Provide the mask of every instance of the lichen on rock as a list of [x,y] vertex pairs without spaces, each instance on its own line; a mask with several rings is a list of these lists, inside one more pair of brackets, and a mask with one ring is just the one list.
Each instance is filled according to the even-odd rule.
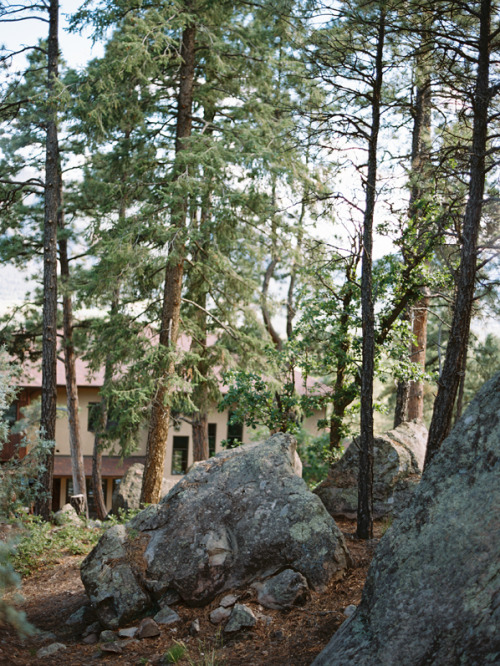
[[[324,588],[331,579],[343,575],[350,559],[342,534],[319,500],[296,473],[298,469],[295,439],[279,432],[264,442],[251,444],[220,453],[209,460],[196,464],[158,505],[149,506],[120,530],[113,528],[106,533],[82,566],[82,579],[99,618],[106,626],[117,626],[133,614],[158,605],[167,593],[177,592],[183,601],[191,605],[206,605],[218,594],[273,575],[288,567],[302,574],[310,588]],[[142,549],[131,550],[131,532],[137,535]],[[123,600],[121,591],[127,587],[130,597]],[[110,553],[117,553],[113,563]]]
[[471,666],[500,664],[500,373],[483,387],[425,471],[408,507],[394,522],[379,544],[366,581],[361,604],[354,615],[345,622],[316,660],[314,666],[338,666],[351,663],[361,666],[407,666],[460,664]]

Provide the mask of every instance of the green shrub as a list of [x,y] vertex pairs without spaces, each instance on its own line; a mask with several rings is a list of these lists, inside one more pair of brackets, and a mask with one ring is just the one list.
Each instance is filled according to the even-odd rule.
[[9,599],[5,597],[20,588],[20,578],[14,569],[11,560],[15,547],[12,542],[0,542],[0,624],[6,623],[12,626],[20,636],[26,636],[34,633],[35,629],[26,619],[25,613],[16,609],[13,604],[22,599],[18,593]]
[[303,429],[296,434],[297,442],[297,450],[303,464],[303,478],[311,489],[317,486],[320,482],[326,478],[330,465],[342,456],[343,450],[332,452],[329,447],[329,433],[327,432],[317,436],[312,436]]
[[25,516],[22,521],[22,532],[12,557],[12,563],[16,572],[25,577],[31,574],[46,565],[56,564],[62,555],[86,555],[96,544],[102,533],[102,529],[84,525],[80,526],[69,523],[56,527],[36,516]]

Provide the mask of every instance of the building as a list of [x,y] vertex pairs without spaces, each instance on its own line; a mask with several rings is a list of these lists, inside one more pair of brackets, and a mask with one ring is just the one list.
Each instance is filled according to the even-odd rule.
[[[76,369],[80,414],[80,433],[90,510],[93,503],[91,480],[92,456],[97,409],[99,405],[99,390],[103,383],[103,371],[90,375],[84,361],[77,359]],[[59,415],[56,424],[56,444],[54,470],[53,511],[57,510],[67,503],[73,493],[69,437],[69,428],[66,405],[65,371],[63,361],[57,360],[57,400]],[[191,425],[183,420],[171,422],[168,437],[164,476],[173,485],[187,470],[193,462]],[[130,457],[123,459],[112,450],[103,453],[102,464],[103,491],[108,511],[111,507],[113,490],[130,466],[136,462],[144,463],[147,435],[145,429],[140,436],[138,448]],[[229,425],[229,411],[218,412],[215,403],[208,416],[208,431],[210,454],[222,450],[221,441],[238,439],[244,443],[250,441],[251,433],[241,425]],[[41,396],[41,370],[33,366],[25,365],[18,398],[6,415],[11,425],[22,417],[22,409],[36,400]],[[11,440],[0,453],[0,461],[8,460],[13,454],[15,446],[20,443],[19,435],[11,435]],[[317,433],[317,421],[324,416],[320,412],[304,421],[304,427],[311,433]]]

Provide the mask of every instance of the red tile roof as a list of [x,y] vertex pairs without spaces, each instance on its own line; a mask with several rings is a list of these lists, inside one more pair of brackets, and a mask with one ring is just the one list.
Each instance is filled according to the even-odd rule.
[[[123,459],[117,456],[103,456],[102,461],[102,477],[122,477],[132,464],[136,463],[140,463],[144,464],[145,460],[145,456],[135,456]],[[56,455],[54,461],[54,477],[72,477],[71,461],[71,457]],[[86,476],[90,477],[92,473],[92,460],[91,456],[84,456],[84,468]]]

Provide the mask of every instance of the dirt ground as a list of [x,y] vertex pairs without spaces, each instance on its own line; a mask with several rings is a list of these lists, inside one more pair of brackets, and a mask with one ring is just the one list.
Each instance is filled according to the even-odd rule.
[[[130,641],[124,648],[122,654],[110,654],[101,651],[99,644],[89,645],[82,643],[81,633],[69,629],[65,622],[69,616],[86,602],[86,596],[79,575],[80,556],[65,556],[54,566],[47,567],[23,581],[24,602],[20,606],[34,625],[43,632],[51,632],[56,637],[40,636],[20,640],[11,629],[0,625],[0,664],[11,666],[35,664],[83,666],[104,663],[118,664],[122,666],[145,664],[159,665],[165,663],[162,657],[178,641],[185,645],[186,651],[179,664],[246,666],[302,666],[309,665],[345,619],[343,611],[349,604],[358,604],[369,564],[384,526],[380,524],[375,525],[376,538],[368,543],[355,538],[355,521],[336,521],[344,535],[353,560],[353,567],[342,580],[331,583],[324,593],[314,592],[306,605],[287,612],[265,609],[257,604],[253,592],[246,590],[241,591],[240,601],[271,620],[260,620],[252,630],[242,631],[232,638],[221,637],[221,632],[208,619],[210,611],[217,607],[219,598],[205,608],[189,608],[179,604],[174,607],[183,621],[173,626],[163,626],[159,637]],[[35,655],[40,648],[56,641],[64,644],[67,649],[39,660]],[[190,635],[191,622],[197,618],[200,624],[200,633],[195,636]]]

